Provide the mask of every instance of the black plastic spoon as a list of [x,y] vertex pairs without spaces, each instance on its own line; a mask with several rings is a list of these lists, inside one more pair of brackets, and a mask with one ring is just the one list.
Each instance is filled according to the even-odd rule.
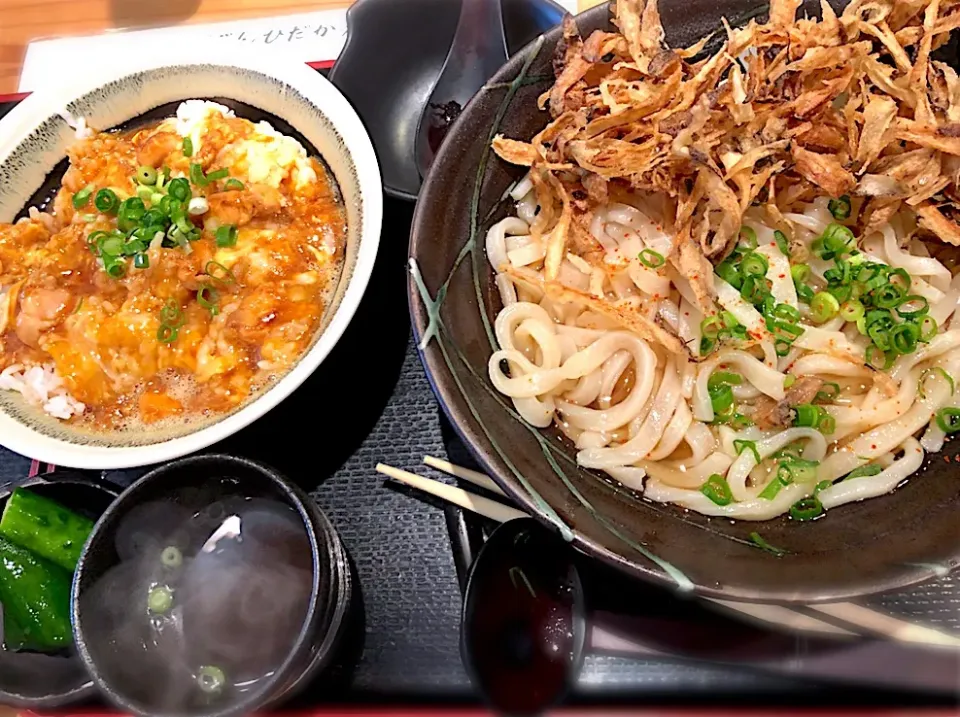
[[441,72],[426,104],[418,126],[415,151],[417,166],[422,177],[426,175],[449,127],[469,100],[508,59],[500,0],[462,0],[461,12],[455,35]]
[[538,714],[559,701],[576,679],[582,666],[586,631],[584,590],[570,549],[562,540],[532,519],[511,520],[498,527],[486,542],[473,564],[467,583],[461,623],[461,657],[471,679],[491,706],[502,713],[517,715]]

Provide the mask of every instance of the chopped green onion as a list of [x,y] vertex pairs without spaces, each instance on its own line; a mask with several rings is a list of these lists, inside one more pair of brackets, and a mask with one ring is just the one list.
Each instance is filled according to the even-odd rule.
[[155,168],[147,165],[143,165],[137,168],[137,181],[142,185],[155,185],[157,178],[157,172]]
[[919,317],[928,313],[929,309],[929,302],[925,297],[917,295],[910,295],[903,298],[902,302],[895,308],[900,317],[908,319],[914,319]]
[[182,177],[171,180],[168,189],[168,193],[170,197],[184,203],[188,202],[192,195],[192,191],[188,180]]
[[794,281],[797,282],[803,281],[808,275],[810,270],[808,265],[804,264],[796,264],[791,267],[791,276]]
[[638,258],[643,265],[649,268],[658,268],[664,265],[666,261],[662,254],[651,249],[646,248],[641,251]]
[[207,183],[220,180],[229,177],[229,169],[225,168],[222,168],[213,172],[212,172],[205,177]]
[[908,322],[904,322],[896,327],[891,334],[891,342],[894,349],[901,354],[907,354],[912,353],[916,350],[918,341],[920,334],[920,330],[915,324]]
[[840,395],[840,387],[838,383],[834,382],[828,382],[823,384],[821,390],[817,392],[814,400],[832,402]]
[[855,322],[859,319],[864,316],[865,310],[862,302],[856,299],[852,299],[845,302],[840,306],[839,311],[840,316],[847,322]]
[[787,389],[791,387],[796,381],[796,376],[792,375],[793,374],[789,374],[785,376],[783,384],[784,388]]
[[781,338],[776,340],[774,344],[775,352],[778,357],[784,357],[789,354],[793,347],[793,343]]
[[178,328],[162,323],[157,332],[157,340],[162,343],[171,343],[177,339],[178,335]]
[[175,546],[168,546],[162,550],[160,557],[161,564],[166,568],[171,569],[179,568],[182,564],[183,560],[183,556],[180,550]]
[[813,319],[819,323],[823,323],[835,317],[839,311],[840,305],[836,298],[832,294],[825,292],[819,292],[814,297],[810,304],[810,308]]
[[[821,237],[825,244],[826,248],[834,254],[840,253],[848,249],[855,244],[855,237],[852,231],[848,228],[840,224],[832,223],[827,226]],[[834,258],[832,256],[823,258]]]
[[824,510],[822,505],[818,498],[814,496],[810,496],[797,501],[790,509],[790,517],[799,521],[805,521],[814,519],[823,514]]
[[161,322],[175,328],[182,326],[185,321],[183,313],[180,307],[174,299],[169,298],[160,313]]
[[758,450],[756,446],[756,441],[736,439],[733,443],[734,449],[738,456],[743,453],[744,450],[750,450],[753,454],[757,465],[762,461]]
[[942,367],[937,366],[926,369],[922,372],[918,381],[918,394],[921,399],[925,399],[926,397],[924,386],[925,380],[932,374],[939,373],[948,383],[950,387],[950,392],[952,396],[955,392],[955,382],[951,375],[946,372]]
[[104,257],[114,258],[122,254],[124,241],[122,235],[110,234],[98,241],[101,255]]
[[219,262],[213,261],[209,261],[205,266],[204,273],[211,277],[214,282],[223,286],[227,286],[236,283],[236,279],[231,270]]
[[716,316],[709,316],[701,322],[701,334],[705,337],[712,339],[716,339],[723,326],[721,319]]
[[189,172],[190,180],[194,185],[202,187],[207,185],[208,181],[207,177],[205,176],[201,164],[191,163]]
[[708,390],[713,391],[717,390],[724,386],[740,385],[742,382],[742,377],[736,373],[724,371],[716,371],[708,378]]
[[225,184],[225,188],[228,190],[242,190],[246,187],[241,181],[235,178],[229,178]]
[[96,209],[102,213],[107,214],[115,214],[119,206],[119,199],[113,190],[106,188],[98,191],[95,197],[94,202]]
[[753,249],[757,247],[758,243],[758,239],[755,230],[748,226],[744,225],[740,227],[739,236],[741,242],[747,249]]
[[743,279],[739,270],[733,263],[728,260],[724,260],[715,267],[715,272],[718,276],[736,289],[740,289],[743,283]]
[[871,297],[875,305],[879,308],[884,309],[888,309],[896,307],[903,301],[903,292],[897,285],[891,284],[885,284],[885,285],[871,292]]
[[714,350],[716,346],[716,342],[715,340],[705,336],[703,336],[700,343],[699,350],[701,356],[706,356]]
[[781,253],[788,257],[790,256],[788,239],[784,233],[779,230],[774,230],[774,239]]
[[767,500],[772,500],[777,496],[784,485],[783,481],[780,480],[779,475],[777,475],[771,480],[759,495],[760,498]]
[[219,298],[219,294],[213,286],[206,284],[200,286],[197,295],[197,302],[209,311],[211,316],[216,316],[219,312],[219,307],[218,302]]
[[882,470],[881,466],[874,464],[869,464],[859,467],[844,476],[842,480],[850,480],[862,477],[871,477],[880,474]]
[[828,480],[824,480],[817,483],[814,489],[814,497],[818,496],[820,492],[832,486],[832,482]]
[[820,432],[826,435],[832,434],[836,428],[836,419],[831,414],[825,413],[821,416],[817,428]]
[[734,400],[732,389],[725,385],[714,391],[709,392],[713,409],[716,414],[723,414],[733,406]]
[[812,288],[805,284],[795,284],[799,299],[805,303],[810,304],[814,297],[814,292]]
[[818,463],[815,461],[806,460],[798,457],[791,457],[780,462],[777,475],[780,480],[786,485],[795,481],[800,482],[807,483],[816,479]]
[[215,235],[215,239],[217,247],[233,247],[237,244],[238,231],[237,227],[233,225],[225,225],[217,228]]
[[794,407],[795,413],[794,425],[802,427],[817,427],[823,414],[823,409],[818,406],[811,404],[800,404]]
[[[887,273],[886,279],[887,281],[901,290],[902,294],[905,294],[911,287],[912,280],[908,272],[901,267],[890,269]],[[899,279],[899,282],[895,282],[895,279]]]
[[187,136],[188,137],[184,137],[182,144],[182,152],[183,156],[188,158],[193,156],[193,143],[191,137]]
[[749,536],[750,540],[759,548],[776,556],[777,557],[781,557],[786,554],[786,551],[780,548],[774,546],[769,543],[757,532],[751,532]]
[[226,676],[224,672],[221,668],[210,665],[199,667],[197,674],[196,681],[199,689],[204,693],[210,695],[218,695],[222,692],[226,685]]
[[134,255],[134,267],[138,269],[144,269],[149,268],[150,264],[149,256],[145,253],[138,253]]
[[929,315],[925,315],[919,324],[920,334],[920,341],[929,342],[936,334],[938,330],[938,326],[936,320]]
[[866,347],[865,357],[866,363],[875,369],[882,369],[886,364],[886,355],[884,351],[875,344],[871,344]]
[[149,611],[155,614],[166,614],[173,606],[174,598],[173,593],[169,587],[161,585],[153,588],[149,591],[147,601]]
[[700,488],[701,493],[708,497],[712,502],[720,506],[725,506],[733,502],[733,497],[729,485],[724,477],[719,474],[712,474]]
[[92,193],[95,188],[94,184],[90,184],[85,187],[73,195],[72,202],[75,209],[79,209],[86,205],[89,200]]
[[798,322],[801,317],[799,310],[787,304],[778,304],[775,308],[773,313],[776,318],[783,319],[792,322]]
[[140,198],[132,197],[125,200],[119,205],[118,214],[118,228],[122,231],[133,230],[146,211],[144,203]]
[[940,409],[936,414],[936,421],[941,430],[948,434],[952,434],[960,431],[960,409],[949,407]]
[[835,220],[841,221],[850,217],[851,207],[850,197],[848,195],[844,195],[837,199],[831,199],[828,204],[828,209]]
[[769,294],[770,290],[769,281],[762,276],[754,275],[750,275],[744,279],[740,294],[742,298],[752,304],[756,305],[764,301]]
[[126,264],[121,260],[107,264],[105,263],[104,269],[111,278],[118,279],[122,278],[126,272]]
[[741,262],[740,267],[741,272],[747,276],[765,276],[769,268],[769,264],[767,260],[763,255],[756,252],[750,252],[744,256]]

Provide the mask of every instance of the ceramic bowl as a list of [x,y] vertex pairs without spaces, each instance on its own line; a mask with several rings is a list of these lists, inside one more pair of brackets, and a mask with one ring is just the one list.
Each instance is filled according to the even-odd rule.
[[[26,709],[52,709],[86,701],[97,693],[81,658],[72,650],[62,655],[47,655],[36,653],[8,653],[0,648],[0,703]],[[106,483],[92,480],[81,472],[61,471],[50,475],[31,478],[17,485],[58,502],[90,520],[97,520],[117,496],[118,491]],[[5,491],[0,497],[0,513],[5,506],[10,491]]]
[[[73,586],[72,603],[74,636],[78,652],[100,693],[122,710],[146,717],[180,717],[185,714],[209,717],[233,717],[271,708],[295,696],[334,663],[348,628],[353,585],[346,551],[330,522],[310,497],[273,468],[251,460],[226,455],[208,454],[179,459],[148,473],[125,490],[97,523],[78,564]],[[229,690],[222,699],[200,706],[179,702],[186,697],[181,684],[158,663],[152,680],[133,679],[131,675],[144,675],[149,658],[120,637],[127,633],[113,629],[116,613],[103,609],[101,598],[109,599],[117,585],[131,588],[122,594],[122,600],[135,601],[136,587],[142,584],[136,573],[110,573],[117,578],[108,591],[101,580],[122,563],[117,546],[139,543],[118,539],[118,532],[130,529],[133,510],[140,516],[149,515],[143,508],[167,502],[174,491],[183,502],[177,505],[187,513],[233,494],[273,500],[289,507],[304,531],[310,550],[302,562],[310,564],[312,584],[305,617],[294,641],[277,649],[285,655],[270,673],[251,686]],[[219,489],[213,479],[229,479],[229,491]],[[239,618],[226,616],[227,620],[240,626]],[[153,634],[158,642],[164,638],[159,632]],[[127,671],[127,665],[133,665],[134,673]],[[145,608],[142,620],[149,619]],[[194,499],[183,498],[190,492]]]
[[112,68],[94,67],[73,77],[68,89],[55,87],[32,94],[0,121],[0,221],[10,222],[49,197],[66,168],[65,153],[76,135],[67,119],[83,118],[89,126],[103,129],[135,125],[146,120],[172,116],[180,100],[213,99],[229,106],[239,115],[255,121],[263,119],[300,140],[309,151],[321,157],[338,183],[346,208],[348,230],[343,273],[321,326],[311,346],[289,372],[238,410],[187,432],[183,429],[164,435],[124,433],[95,435],[74,430],[25,405],[14,392],[0,391],[0,443],[15,452],[53,464],[78,468],[111,469],[158,463],[196,451],[230,435],[259,418],[297,388],[329,354],[352,317],[366,288],[378,250],[383,200],[378,164],[369,137],[353,108],[327,80],[304,65],[248,51],[239,59],[212,46],[185,47],[165,58],[127,58]]
[[[527,77],[510,102],[498,131],[511,138],[530,138],[547,124],[548,114],[537,109],[537,97],[552,85],[551,59],[562,32],[557,27],[513,57],[465,109],[443,145],[417,202],[409,252],[422,275],[426,297],[412,274],[407,289],[416,339],[425,343],[421,358],[443,409],[479,462],[516,503],[548,525],[558,526],[584,552],[639,577],[715,597],[756,601],[803,602],[838,600],[902,587],[943,574],[960,565],[960,539],[957,517],[960,506],[960,482],[952,463],[957,444],[948,444],[943,453],[927,458],[927,468],[889,495],[831,510],[828,518],[800,525],[786,518],[758,523],[713,519],[672,506],[652,503],[597,473],[576,467],[574,446],[552,429],[542,433],[519,421],[488,380],[487,365],[491,352],[482,314],[492,322],[501,304],[481,240],[456,272],[450,272],[471,233],[471,198],[479,181],[478,217],[493,222],[507,215],[503,192],[524,173],[488,153],[491,127],[524,63],[534,55]],[[758,14],[761,4],[744,0],[661,0],[660,9],[669,45],[681,48],[722,27],[721,18],[739,19]],[[596,29],[611,29],[609,4],[582,13],[576,20],[584,37]],[[749,537],[753,531],[788,553],[781,558],[758,549]],[[818,13],[817,3],[807,2],[801,12]],[[434,298],[442,285],[446,293],[438,309]],[[474,285],[472,261],[476,261],[478,292]],[[443,329],[433,336],[437,314]],[[557,453],[541,441],[561,446]]]

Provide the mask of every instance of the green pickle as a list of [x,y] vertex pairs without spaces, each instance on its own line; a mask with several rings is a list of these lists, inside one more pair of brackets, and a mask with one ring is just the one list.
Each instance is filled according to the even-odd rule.
[[43,651],[56,651],[72,645],[70,608],[71,574],[60,567],[43,559],[0,536],[0,603],[3,607],[5,632],[9,629],[7,625],[13,624],[13,639],[21,642],[23,647]]
[[53,501],[23,488],[17,488],[12,493],[0,518],[0,536],[59,566],[72,573],[76,568],[82,550],[93,528],[93,522]]

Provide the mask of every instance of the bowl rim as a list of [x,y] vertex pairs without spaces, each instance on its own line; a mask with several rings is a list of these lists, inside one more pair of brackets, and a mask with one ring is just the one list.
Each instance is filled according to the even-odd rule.
[[[831,587],[819,591],[761,588],[731,584],[718,585],[695,581],[685,589],[653,563],[642,559],[631,559],[586,536],[576,526],[568,526],[572,535],[571,544],[585,554],[630,575],[682,593],[690,593],[704,597],[738,601],[783,604],[811,604],[853,599],[908,587],[938,577],[940,568],[932,564],[915,565],[911,572],[864,581],[843,588]],[[435,336],[424,346],[431,311],[425,306],[413,273],[408,273],[407,298],[415,344],[430,387],[454,431],[481,467],[523,511],[553,531],[556,527],[530,495],[499,467],[483,446],[479,434],[467,425],[468,415],[456,407],[457,391],[446,378],[449,374],[435,344]],[[544,50],[562,33],[562,25],[558,25],[531,42],[511,57],[488,83],[465,107],[451,128],[434,161],[435,167],[448,164],[447,156],[456,153],[452,139],[458,135],[458,128],[480,103],[488,85],[511,81],[531,52],[535,52],[542,41]],[[419,249],[432,234],[424,230],[425,219],[434,209],[428,209],[425,199],[441,190],[443,180],[438,172],[431,172],[423,183],[413,217],[408,248],[409,262],[417,258]],[[578,25],[587,24],[592,26],[610,17],[612,2],[609,0],[575,16]],[[960,566],[960,550],[950,563],[951,570]]]
[[[97,66],[71,80],[69,87],[51,86],[30,95],[0,120],[0,161],[43,121],[62,112],[67,104],[119,79],[166,67],[213,66],[236,72],[250,72],[277,80],[301,94],[322,112],[340,136],[357,177],[358,193],[362,197],[360,243],[354,266],[340,278],[347,283],[340,301],[308,351],[302,355],[297,363],[265,392],[231,414],[214,423],[178,437],[143,446],[97,446],[74,443],[35,431],[0,408],[0,434],[4,446],[17,453],[55,465],[81,469],[123,469],[159,463],[194,453],[236,433],[267,413],[297,389],[319,366],[335,346],[355,314],[369,282],[379,248],[383,209],[383,189],[379,164],[370,137],[353,107],[331,82],[306,65],[259,51],[244,50],[242,54],[228,51],[221,42],[178,48],[177,59],[157,58],[125,58],[122,68]],[[194,99],[185,93],[183,99]]]
[[[96,694],[96,688],[90,675],[86,671],[83,683],[64,691],[41,696],[30,696],[0,688],[0,700],[13,707],[25,709],[54,709],[81,702],[90,698]],[[112,500],[116,500],[120,492],[119,488],[105,481],[98,481],[77,471],[63,471],[59,473],[42,474],[15,482],[0,491],[0,500],[7,500],[15,488],[29,488],[39,485],[50,485],[63,484],[83,486],[87,488],[99,490],[110,496]],[[76,660],[85,667],[78,652],[68,658]]]
[[[313,632],[322,616],[321,600],[326,598],[321,589],[322,563],[330,557],[331,548],[324,549],[322,544],[338,534],[326,531],[330,521],[315,526],[310,497],[278,470],[262,462],[243,457],[218,453],[203,453],[176,459],[149,471],[124,490],[97,521],[83,550],[71,586],[71,619],[76,650],[96,689],[120,708],[133,714],[154,717],[184,717],[182,712],[164,712],[142,709],[143,705],[126,698],[104,678],[89,650],[80,617],[79,603],[80,583],[95,539],[106,539],[101,534],[108,521],[115,521],[139,503],[139,493],[151,484],[179,471],[209,464],[234,466],[259,473],[275,487],[286,503],[295,509],[307,534],[310,545],[312,574],[311,595],[307,611],[295,641],[274,673],[252,692],[244,694],[241,700],[218,709],[195,713],[204,717],[235,717],[249,713],[251,707],[269,700],[274,690],[284,686],[284,682],[314,641]],[[325,514],[314,504],[317,513],[325,519]],[[330,625],[324,625],[324,630],[330,631]],[[331,572],[338,568],[330,565]]]

